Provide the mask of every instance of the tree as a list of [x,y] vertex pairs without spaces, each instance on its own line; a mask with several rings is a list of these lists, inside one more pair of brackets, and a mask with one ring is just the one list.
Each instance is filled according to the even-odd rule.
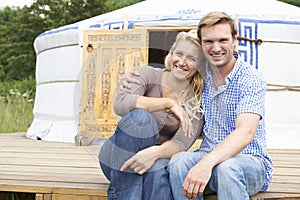
[[114,10],[127,6],[135,4],[139,2],[141,2],[144,0],[125,0],[121,1],[117,0],[109,0],[111,1],[107,1],[105,5],[106,5],[106,8],[107,12],[110,11]]
[[48,20],[49,25],[53,28],[56,28],[65,25],[73,23],[108,12],[126,6],[131,5],[135,3],[142,1],[140,0],[125,0],[121,1],[117,0],[38,0],[30,7],[35,14],[40,16],[46,20]]
[[30,76],[34,76],[35,72],[35,58],[36,56],[33,47],[34,40],[37,36],[45,31],[49,30],[102,14],[125,6],[140,2],[140,0],[126,0],[122,1],[112,0],[37,0],[29,7],[25,6],[22,8],[11,8],[7,7],[0,11],[0,81],[15,80],[21,80]]
[[35,16],[31,14],[31,10],[26,6],[22,9],[19,8],[15,9],[11,9],[6,7],[3,12],[0,12],[1,18],[4,22],[0,27],[0,81],[13,80],[20,80],[28,77],[34,75],[35,63],[35,53],[33,47],[33,42],[38,32],[44,31],[42,27],[44,26],[43,22],[40,18]]
[[300,7],[300,1],[298,0],[279,0],[279,1],[287,3],[295,6]]

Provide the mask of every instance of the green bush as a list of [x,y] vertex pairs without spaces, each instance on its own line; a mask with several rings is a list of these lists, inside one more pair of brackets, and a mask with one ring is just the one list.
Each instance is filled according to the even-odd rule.
[[36,82],[34,77],[31,76],[27,78],[20,81],[15,80],[4,82],[0,82],[0,96],[4,97],[9,96],[10,96],[10,92],[13,90],[16,90],[21,93],[29,93],[30,97],[30,98],[34,99],[35,96]]

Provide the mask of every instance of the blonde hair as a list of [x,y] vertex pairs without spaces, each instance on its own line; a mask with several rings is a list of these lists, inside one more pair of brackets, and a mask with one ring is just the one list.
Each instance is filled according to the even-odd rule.
[[200,119],[197,117],[197,113],[203,113],[202,106],[201,108],[202,95],[204,84],[205,68],[205,59],[203,55],[201,47],[199,38],[197,36],[197,32],[196,30],[192,30],[188,32],[180,32],[176,37],[176,39],[171,48],[168,54],[165,59],[165,65],[167,70],[171,70],[171,58],[179,42],[179,41],[186,40],[193,42],[198,48],[199,46],[200,54],[200,59],[198,59],[197,70],[197,71],[192,78],[190,84],[191,82],[190,87],[182,91],[179,97],[179,102],[180,104],[188,114],[190,118]]

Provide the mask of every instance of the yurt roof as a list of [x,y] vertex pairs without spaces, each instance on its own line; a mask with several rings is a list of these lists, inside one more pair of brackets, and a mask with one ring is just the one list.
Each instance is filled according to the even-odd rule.
[[218,0],[184,0],[186,1],[178,0],[147,0],[142,2],[116,10],[75,23],[45,32],[39,35],[38,37],[42,37],[46,35],[53,34],[64,31],[78,29],[114,29],[114,26],[107,27],[108,23],[110,25],[124,22],[127,18],[129,25],[162,26],[196,26],[201,16],[211,11],[224,11],[231,15],[238,15],[239,17],[243,17],[261,19],[267,18],[269,20],[300,20],[300,8],[289,4],[274,0],[232,0],[228,1]]

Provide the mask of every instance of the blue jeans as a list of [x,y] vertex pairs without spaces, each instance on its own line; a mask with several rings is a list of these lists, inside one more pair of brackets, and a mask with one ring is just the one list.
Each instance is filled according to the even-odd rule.
[[136,109],[126,115],[120,120],[113,136],[106,140],[101,149],[99,155],[99,160],[101,168],[104,174],[110,182],[108,190],[108,199],[115,200],[149,200],[158,199],[173,200],[171,189],[169,182],[169,177],[167,167],[169,159],[158,159],[148,171],[142,175],[137,174],[128,167],[123,173],[119,170],[125,161],[132,157],[136,153],[141,150],[154,145],[159,135],[158,127],[156,121],[150,113],[141,109]]
[[[213,168],[212,175],[206,188],[204,194],[208,191],[216,193],[219,200],[248,200],[249,196],[253,195],[257,193],[261,190],[265,180],[265,169],[262,161],[255,157],[250,155],[238,154],[238,155],[223,162]],[[183,194],[182,184],[189,171],[206,153],[200,151],[198,152],[181,152],[174,155],[168,165],[168,169],[170,176],[170,182],[172,189],[173,195],[175,200],[184,199]],[[204,196],[198,196],[196,200],[202,200]]]

